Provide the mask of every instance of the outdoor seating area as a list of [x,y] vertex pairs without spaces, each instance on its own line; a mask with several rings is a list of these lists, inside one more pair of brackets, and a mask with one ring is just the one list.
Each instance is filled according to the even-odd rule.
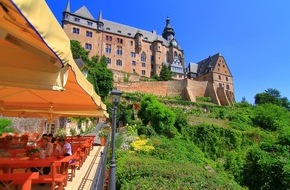
[[[61,190],[67,186],[68,181],[73,181],[76,175],[76,170],[80,170],[89,155],[94,148],[94,141],[95,137],[94,135],[88,136],[67,136],[65,141],[71,144],[72,151],[72,155],[68,156],[59,156],[54,149],[53,153],[51,156],[47,155],[42,157],[39,151],[35,151],[37,142],[30,143],[27,138],[21,138],[23,135],[9,134],[9,135],[1,136],[1,141],[6,143],[1,143],[0,152],[0,189],[10,190],[11,189],[21,189],[30,190],[33,184],[39,184],[39,186],[49,184],[51,190],[57,189]],[[53,145],[55,149],[57,141]],[[47,167],[49,172],[47,174]]]

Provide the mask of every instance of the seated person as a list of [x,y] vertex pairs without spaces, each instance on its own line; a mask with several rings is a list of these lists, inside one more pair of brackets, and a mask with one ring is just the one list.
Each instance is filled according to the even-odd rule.
[[56,138],[54,137],[52,133],[48,134],[49,139],[50,137],[50,142],[53,143],[55,142]]
[[67,142],[66,142],[65,138],[60,138],[56,141],[58,141],[58,145],[60,145],[56,147],[57,150],[59,155],[62,156],[68,156],[72,155],[72,151],[71,144]]
[[[53,150],[53,144],[49,142],[49,138],[47,136],[43,136],[41,140],[41,144],[39,145],[40,151],[40,152],[44,154],[44,158],[46,156],[52,156]],[[50,171],[50,167],[44,167],[41,174],[45,175],[49,174]],[[33,172],[37,172],[41,170],[41,168],[31,168],[32,173]]]
[[42,138],[42,141],[40,145],[40,150],[43,151],[44,151],[45,156],[50,156],[48,157],[52,156],[53,150],[53,145],[50,141],[50,139],[46,136]]

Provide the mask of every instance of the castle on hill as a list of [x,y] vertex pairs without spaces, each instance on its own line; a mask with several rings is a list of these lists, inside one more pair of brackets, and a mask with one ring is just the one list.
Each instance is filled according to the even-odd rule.
[[[157,34],[156,30],[148,31],[103,19],[102,12],[100,11],[97,19],[94,18],[87,8],[83,6],[74,12],[70,11],[70,1],[69,1],[63,13],[62,26],[64,30],[70,39],[79,41],[84,48],[89,51],[89,56],[97,55],[106,57],[106,61],[109,69],[113,70],[114,76],[115,86],[120,90],[128,92],[141,92],[154,94],[164,96],[174,96],[179,95],[188,100],[195,101],[197,96],[204,97],[211,97],[212,101],[219,105],[233,105],[235,101],[234,96],[234,91],[233,78],[225,59],[220,53],[210,56],[196,63],[190,62],[187,68],[184,58],[184,54],[183,50],[175,37],[175,32],[170,23],[170,19],[167,17],[164,29],[161,35]],[[163,65],[167,65],[172,72],[174,80],[170,81],[148,82],[144,82],[144,78],[151,78],[155,75],[159,75]],[[128,82],[124,82],[125,77]]]

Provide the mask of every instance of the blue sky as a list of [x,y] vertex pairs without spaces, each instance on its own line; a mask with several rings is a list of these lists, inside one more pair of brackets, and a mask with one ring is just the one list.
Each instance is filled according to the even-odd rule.
[[[175,31],[175,37],[184,51],[186,63],[193,62],[197,62],[219,52],[223,55],[227,63],[234,78],[235,94],[236,101],[240,102],[244,96],[248,102],[254,103],[254,96],[269,88],[274,88],[280,91],[282,97],[287,97],[290,101],[290,84],[289,86],[290,64],[289,58],[290,52],[290,0],[284,0],[275,1],[271,0],[256,1],[250,0],[237,0],[233,1],[225,0],[183,0],[175,1],[171,0],[165,1],[154,0],[140,1],[127,0],[123,1],[111,0],[96,1],[90,0],[70,0],[71,6],[71,11],[75,11],[82,6],[86,6],[93,16],[97,19],[100,10],[102,10],[103,18],[109,20],[149,31],[156,30],[158,34],[162,34],[167,15],[171,20],[171,25]],[[45,0],[57,19],[61,24],[62,13],[66,6],[68,0]]]

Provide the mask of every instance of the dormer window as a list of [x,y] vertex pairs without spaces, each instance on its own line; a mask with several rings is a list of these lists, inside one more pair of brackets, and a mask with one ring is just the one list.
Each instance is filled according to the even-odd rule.
[[108,27],[105,29],[110,31],[110,28]]
[[119,30],[116,32],[121,33],[123,33]]
[[88,26],[92,26],[93,24],[93,22],[89,21],[87,22]]
[[80,22],[80,18],[75,17],[74,20],[76,22]]
[[127,35],[131,36],[131,33],[127,33]]

